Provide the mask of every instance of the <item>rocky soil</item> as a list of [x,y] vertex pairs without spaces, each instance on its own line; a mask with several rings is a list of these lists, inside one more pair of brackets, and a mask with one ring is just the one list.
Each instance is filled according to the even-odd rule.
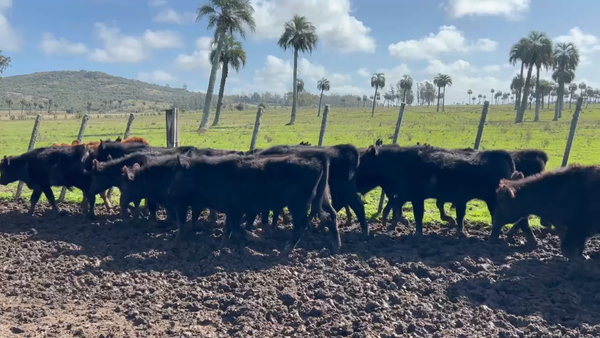
[[600,238],[588,240],[587,253],[593,259],[579,263],[568,263],[560,254],[557,236],[537,233],[540,245],[534,251],[525,247],[523,238],[518,237],[515,243],[490,244],[486,242],[489,231],[468,225],[469,238],[457,240],[452,230],[438,224],[427,224],[424,239],[411,236],[412,229],[401,229],[393,233],[386,232],[376,223],[370,224],[375,236],[369,243],[362,241],[357,226],[342,229],[342,252],[333,256],[326,248],[328,237],[322,233],[309,233],[289,258],[278,255],[289,233],[288,227],[266,237],[263,242],[237,246],[236,242],[219,251],[221,228],[193,234],[191,240],[175,242],[176,229],[164,225],[152,226],[145,222],[133,225],[100,211],[97,222],[86,221],[75,205],[64,205],[59,217],[42,216],[43,209],[35,218],[25,217],[26,204],[0,202],[0,337],[7,337],[284,337],[400,337],[600,337]]

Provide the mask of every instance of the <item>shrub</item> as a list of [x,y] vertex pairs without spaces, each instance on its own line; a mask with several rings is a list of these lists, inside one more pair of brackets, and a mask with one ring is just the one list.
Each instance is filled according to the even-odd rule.
[[235,108],[235,109],[239,111],[241,111],[245,110],[245,105],[243,103],[239,103],[233,107]]

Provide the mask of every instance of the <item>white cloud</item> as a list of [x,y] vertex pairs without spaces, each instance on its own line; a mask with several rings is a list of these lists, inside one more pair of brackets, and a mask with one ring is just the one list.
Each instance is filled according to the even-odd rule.
[[580,65],[587,65],[591,64],[590,55],[592,53],[600,50],[600,46],[599,41],[597,37],[591,34],[587,34],[582,31],[579,27],[575,27],[570,29],[568,34],[557,37],[554,40],[557,42],[572,42],[578,48],[580,55]]
[[529,11],[530,4],[531,0],[449,0],[448,9],[451,15],[456,18],[467,16],[502,16],[513,19],[518,18],[525,12]]
[[388,48],[390,55],[402,58],[413,59],[432,59],[439,54],[448,53],[466,53],[472,51],[485,51],[487,52],[495,50],[498,42],[485,38],[478,39],[474,44],[467,41],[463,33],[454,26],[442,26],[437,34],[431,33],[429,35],[418,40],[411,40],[401,41],[395,44],[390,44]]
[[179,69],[187,70],[200,69],[198,70],[210,71],[211,65],[209,58],[211,47],[212,42],[212,38],[208,37],[202,37],[196,40],[196,50],[190,54],[183,53],[178,55],[174,61],[174,66]]
[[148,5],[153,7],[157,7],[161,6],[166,5],[166,1],[164,0],[150,0],[148,3]]
[[183,42],[181,36],[177,33],[169,30],[163,31],[158,31],[146,30],[143,36],[144,42],[151,48],[159,49],[172,48],[177,48],[183,46]]
[[162,83],[176,80],[176,78],[172,75],[164,71],[160,70],[156,70],[150,73],[146,72],[139,72],[138,74],[138,78],[139,80],[147,82]]
[[63,38],[55,39],[52,33],[42,33],[42,40],[40,46],[44,53],[48,55],[53,54],[82,54],[87,52],[87,48],[84,44],[80,43],[72,43],[67,40]]
[[[396,83],[401,80],[404,74],[410,75],[411,69],[405,64],[403,63],[391,69],[387,68],[381,68],[377,69],[376,73],[384,73],[386,80],[386,88],[391,84],[395,86]],[[366,82],[370,87],[370,79],[372,75],[370,73]]]
[[306,16],[316,28],[320,41],[325,47],[339,50],[343,52],[363,52],[374,53],[376,48],[375,40],[370,34],[370,29],[351,14],[351,5],[350,0],[322,0],[318,1],[296,0],[250,0],[256,11],[254,17],[257,25],[255,36],[259,39],[278,39],[283,31],[284,23],[296,14]]
[[6,13],[12,6],[12,0],[0,0],[0,50],[9,51],[19,51],[21,47],[22,41],[21,35],[15,30],[9,21]]
[[[266,59],[264,67],[255,71],[254,83],[252,85],[252,91],[259,91],[259,89],[282,94],[292,89],[293,71],[292,60],[283,60],[269,54]],[[349,88],[348,82],[352,79],[349,74],[329,73],[323,66],[310,63],[306,58],[300,58],[298,64],[299,78],[303,79],[306,91],[313,91],[316,87],[318,80],[324,77],[328,78],[331,83],[332,93],[334,88]]]
[[104,49],[97,48],[90,53],[89,57],[94,61],[108,63],[137,63],[147,59],[151,56],[151,49],[173,48],[181,46],[182,42],[178,34],[170,31],[156,31],[146,30],[143,36],[139,37],[128,36],[121,33],[120,29],[115,27],[109,27],[102,23],[96,23],[95,26],[97,36],[102,41]]
[[366,68],[360,68],[357,72],[360,76],[365,77],[370,77],[371,75],[368,69]]
[[171,8],[161,10],[154,18],[154,21],[158,22],[180,24],[178,25],[193,23],[195,20],[196,16],[194,13],[186,11],[181,14],[175,10]]
[[447,74],[455,76],[458,75],[464,75],[470,73],[478,74],[481,73],[491,73],[500,72],[502,66],[498,65],[488,65],[481,67],[477,67],[473,66],[467,61],[461,59],[454,62],[450,64],[446,64],[439,60],[435,59],[433,60],[429,60],[429,65],[425,68],[425,72],[431,75],[435,75],[439,73]]

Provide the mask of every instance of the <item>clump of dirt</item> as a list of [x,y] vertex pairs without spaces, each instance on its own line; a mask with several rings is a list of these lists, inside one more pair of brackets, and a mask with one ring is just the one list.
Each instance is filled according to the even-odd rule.
[[222,228],[197,232],[181,243],[175,240],[176,228],[164,224],[152,225],[147,222],[131,224],[98,208],[98,221],[91,222],[81,215],[76,205],[63,205],[61,216],[53,217],[48,213],[31,218],[25,215],[26,204],[0,202],[0,336],[47,337],[245,337],[249,336],[266,337],[397,337],[407,335],[417,337],[600,337],[600,241],[596,238],[589,240],[587,253],[594,258],[584,263],[570,263],[560,256],[558,237],[538,233],[539,246],[534,250],[525,249],[523,238],[517,237],[517,244],[491,244],[486,241],[489,231],[467,225],[468,239],[456,239],[454,231],[438,224],[426,225],[424,238],[413,237],[411,228],[389,233],[376,223],[370,224],[375,237],[368,242],[363,241],[356,225],[342,229],[342,252],[333,256],[327,248],[329,237],[323,233],[308,232],[290,258],[279,254],[289,234],[289,226],[264,236],[264,242],[237,245],[234,240],[226,249],[218,250]]

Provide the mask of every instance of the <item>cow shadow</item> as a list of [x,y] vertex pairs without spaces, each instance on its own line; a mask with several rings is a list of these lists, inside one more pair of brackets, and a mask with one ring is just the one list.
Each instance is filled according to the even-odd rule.
[[509,314],[508,319],[515,327],[526,327],[530,322],[525,317],[533,315],[541,316],[550,325],[560,325],[572,328],[585,324],[594,325],[600,324],[600,265],[597,254],[595,259],[580,263],[570,262],[561,257],[555,257],[545,260],[535,257],[508,264],[498,271],[498,278],[478,278],[461,280],[446,289],[446,293],[451,302],[456,302],[465,300],[477,306],[484,305],[490,308],[502,310]]
[[[144,220],[134,225],[129,222],[123,222],[118,215],[104,215],[99,207],[95,208],[99,213],[98,220],[91,222],[72,205],[67,205],[61,216],[52,217],[46,205],[38,208],[45,216],[31,218],[22,211],[27,209],[27,203],[13,204],[8,205],[15,210],[0,213],[0,223],[4,233],[28,233],[31,241],[64,242],[73,244],[76,249],[58,250],[54,255],[84,255],[98,258],[101,262],[99,266],[87,269],[121,272],[136,270],[170,271],[177,270],[189,277],[207,276],[223,271],[239,272],[251,270],[256,271],[267,269],[275,265],[294,264],[312,255],[327,256],[334,254],[329,248],[330,237],[326,230],[317,231],[307,230],[302,240],[289,258],[280,253],[291,234],[291,226],[279,226],[279,230],[267,235],[259,232],[263,239],[259,242],[241,241],[234,237],[225,248],[220,249],[223,222],[220,218],[217,228],[190,233],[186,240],[179,241],[175,239],[177,233],[176,226],[157,227]],[[412,229],[401,229],[395,232],[385,232],[375,223],[371,223],[373,237],[367,242],[356,226],[348,228],[341,227],[342,248],[340,254],[354,254],[365,260],[375,257],[385,259],[391,264],[407,262],[421,262],[433,266],[451,266],[453,261],[461,261],[467,257],[490,260],[495,263],[503,262],[508,255],[523,248],[504,245],[489,245],[478,232],[474,237],[459,239],[450,231],[437,230],[436,225],[426,225],[426,235],[422,237],[413,236]],[[206,214],[202,220],[208,223]],[[477,229],[468,229],[471,233]]]

